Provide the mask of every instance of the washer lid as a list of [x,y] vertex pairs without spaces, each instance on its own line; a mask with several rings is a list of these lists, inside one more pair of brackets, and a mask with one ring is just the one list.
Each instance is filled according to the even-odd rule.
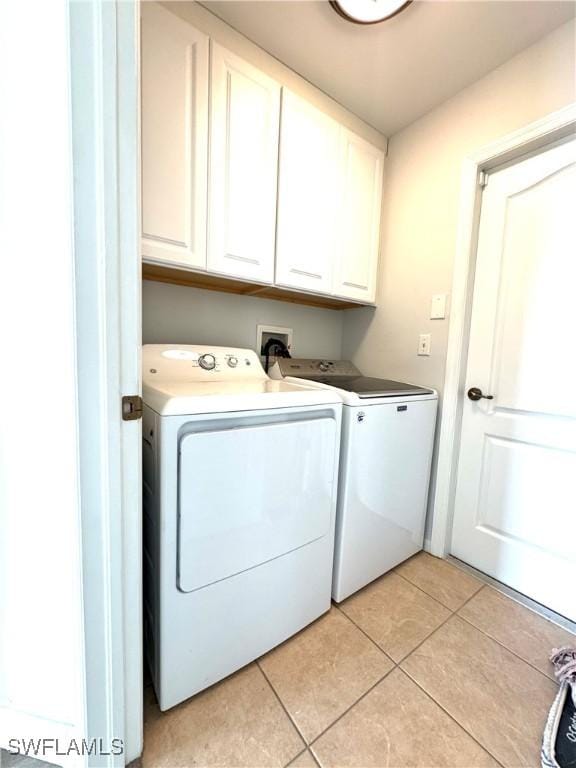
[[271,369],[272,376],[294,377],[332,386],[356,395],[361,398],[396,397],[402,396],[431,395],[436,394],[430,389],[392,380],[367,377],[363,376],[351,361],[344,360],[279,358]]
[[360,398],[391,397],[425,395],[433,394],[432,390],[419,386],[391,380],[359,376],[352,377],[336,376],[330,377],[314,377],[313,380],[336,387],[355,394]]

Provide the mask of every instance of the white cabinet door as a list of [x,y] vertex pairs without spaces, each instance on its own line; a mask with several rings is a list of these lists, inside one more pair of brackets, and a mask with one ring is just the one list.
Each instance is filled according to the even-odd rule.
[[209,38],[155,3],[142,3],[141,84],[142,182],[142,251],[144,257],[205,269],[206,265],[206,220],[208,133],[208,82]]
[[274,266],[280,85],[251,65],[212,41],[211,48],[211,93],[208,254],[208,267],[210,271],[271,284],[274,276]]
[[338,239],[336,231],[340,193],[340,128],[338,124],[306,102],[287,90],[283,89],[281,118],[276,259],[276,284],[328,294],[332,292],[333,267]]
[[340,214],[340,243],[336,266],[333,293],[338,296],[369,302],[375,302],[377,272],[379,252],[384,153],[379,149],[346,129],[342,127],[342,204]]

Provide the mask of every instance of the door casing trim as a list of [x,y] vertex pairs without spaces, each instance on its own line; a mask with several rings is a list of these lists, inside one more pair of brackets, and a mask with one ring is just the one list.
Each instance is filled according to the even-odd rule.
[[428,550],[435,556],[446,557],[450,552],[456,481],[462,417],[464,380],[466,371],[472,298],[481,197],[480,174],[517,160],[523,156],[535,153],[543,147],[574,134],[576,130],[576,101],[547,116],[482,147],[464,159],[461,170],[461,189],[453,277],[447,353],[439,437],[435,495],[432,506],[432,523]]

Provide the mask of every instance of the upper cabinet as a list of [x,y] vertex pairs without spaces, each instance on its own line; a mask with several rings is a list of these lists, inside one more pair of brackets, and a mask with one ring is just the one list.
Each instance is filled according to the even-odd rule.
[[326,297],[330,304],[375,303],[384,155],[381,151],[251,64],[225,48],[161,5],[141,2],[142,24],[141,129],[142,139],[142,253],[151,273],[179,281],[178,273],[215,288],[219,281],[228,290],[251,291],[297,300],[304,293]]
[[141,80],[142,202],[142,251],[145,258],[202,269],[206,268],[206,242],[208,134],[208,86],[209,38],[155,3],[142,3]]
[[375,298],[379,248],[384,155],[382,151],[328,117],[309,103],[283,88],[280,141],[276,257],[276,285],[333,295],[372,304]]
[[279,166],[276,257],[276,284],[321,293],[331,293],[335,259],[338,246],[338,210],[340,202],[340,125],[302,99],[285,89],[283,90]]
[[208,242],[208,269],[213,272],[270,283],[274,280],[275,233],[280,103],[280,85],[248,63],[212,41],[211,52],[210,148]]
[[370,303],[375,302],[378,260],[379,252],[384,153],[357,135],[343,128],[341,144],[342,158],[342,195],[339,222],[340,242],[335,267],[333,290],[335,295]]

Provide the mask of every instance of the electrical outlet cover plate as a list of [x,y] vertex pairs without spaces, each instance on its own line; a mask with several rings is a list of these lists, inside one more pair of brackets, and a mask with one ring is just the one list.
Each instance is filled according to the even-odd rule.
[[446,294],[437,294],[432,297],[431,306],[430,319],[445,319],[446,315]]

